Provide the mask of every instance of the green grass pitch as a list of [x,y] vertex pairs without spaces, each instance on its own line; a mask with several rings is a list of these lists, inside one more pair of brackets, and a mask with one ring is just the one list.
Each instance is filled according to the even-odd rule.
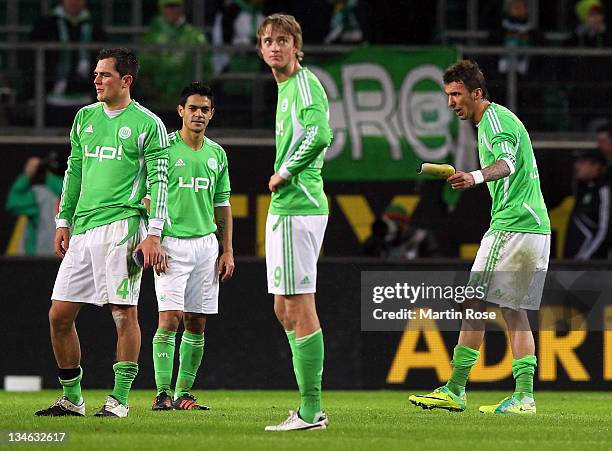
[[425,411],[408,403],[408,393],[401,391],[324,391],[324,404],[330,419],[330,428],[324,431],[277,433],[263,432],[264,425],[278,423],[285,419],[288,409],[297,407],[298,397],[294,391],[218,391],[194,392],[198,399],[212,407],[211,411],[182,411],[152,412],[150,407],[154,392],[145,390],[133,391],[130,396],[131,411],[128,419],[96,418],[91,415],[101,406],[107,392],[97,390],[86,390],[87,418],[40,418],[32,416],[34,411],[49,406],[60,391],[47,390],[35,393],[14,393],[0,392],[0,429],[3,435],[0,449],[21,448],[18,444],[5,446],[8,431],[61,431],[69,433],[67,443],[54,445],[26,445],[37,449],[111,450],[201,449],[212,450],[240,449],[259,450],[284,449],[318,451],[324,450],[467,449],[524,450],[595,450],[612,449],[612,392],[537,392],[538,414],[534,416],[481,415],[477,412],[480,404],[492,404],[502,399],[507,393],[474,391],[468,393],[468,408],[465,412]]

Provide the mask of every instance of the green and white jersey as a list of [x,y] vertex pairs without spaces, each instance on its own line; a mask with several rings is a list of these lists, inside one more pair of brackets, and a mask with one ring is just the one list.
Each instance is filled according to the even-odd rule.
[[505,160],[511,171],[508,177],[487,183],[492,199],[491,223],[489,228],[496,230],[542,234],[550,234],[550,222],[540,186],[538,170],[529,135],[522,122],[509,109],[491,102],[478,125],[478,149],[481,168],[489,166],[499,160]]
[[329,124],[329,108],[327,96],[319,80],[306,68],[302,68],[288,80],[278,84],[278,100],[276,114],[276,156],[274,170],[288,181],[281,185],[276,193],[272,193],[269,213],[281,215],[325,215],[329,213],[327,199],[323,189],[323,181],[321,175],[321,169],[324,163],[325,152],[331,143],[332,133]]
[[168,198],[169,216],[164,229],[164,235],[180,238],[187,238],[204,236],[215,232],[217,228],[214,219],[214,207],[229,206],[230,191],[231,192],[227,157],[225,151],[220,145],[206,137],[201,148],[197,151],[186,145],[178,132],[170,133]]
[[167,193],[168,136],[163,123],[156,115],[133,100],[120,114],[109,117],[101,101],[81,108],[76,116],[70,133],[71,151],[65,175],[57,220],[57,227],[73,226],[72,234],[80,234],[89,229],[137,215],[146,216],[146,209],[140,200],[146,195],[147,181],[152,191],[150,222],[150,227],[162,230],[167,213],[166,203]]

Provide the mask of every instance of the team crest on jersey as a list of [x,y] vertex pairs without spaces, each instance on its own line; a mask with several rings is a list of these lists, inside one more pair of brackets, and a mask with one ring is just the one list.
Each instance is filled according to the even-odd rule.
[[210,169],[212,170],[216,170],[218,166],[217,160],[211,157],[211,158],[208,159],[207,163]]
[[129,138],[130,137],[132,132],[130,128],[126,126],[120,128],[118,133],[120,138],[125,139]]
[[281,103],[281,110],[282,112],[286,112],[288,108],[288,100],[286,97]]

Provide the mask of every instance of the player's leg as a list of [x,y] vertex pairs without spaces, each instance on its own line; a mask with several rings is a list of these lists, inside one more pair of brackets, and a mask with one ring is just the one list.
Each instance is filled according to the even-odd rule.
[[[408,400],[415,405],[427,409],[438,408],[453,411],[463,411],[466,407],[466,400],[465,389],[470,372],[480,354],[479,349],[484,338],[485,324],[483,320],[468,318],[464,315],[461,326],[458,342],[453,351],[453,357],[451,363],[453,370],[449,379],[446,384],[425,395],[411,395]],[[487,306],[480,300],[473,299],[464,301],[462,306],[464,313],[468,308],[477,311],[485,311]]]
[[[79,311],[84,303],[97,304],[98,299],[95,286],[92,282],[92,267],[91,256],[88,251],[87,234],[80,234],[72,237],[69,248],[60,266],[56,279],[51,297],[52,303],[49,313],[50,331],[52,345],[58,367],[58,374],[60,382],[63,387],[63,396],[48,408],[37,411],[36,416],[61,416],[72,415],[81,416],[85,414],[85,404],[82,398],[81,387],[81,381],[83,372],[80,366],[81,353],[79,340],[75,325],[75,321]],[[80,302],[70,302],[76,300]]]
[[152,410],[173,410],[171,389],[176,343],[176,336],[179,325],[183,318],[185,291],[187,281],[195,263],[188,241],[166,236],[162,242],[162,247],[172,262],[168,267],[166,272],[159,275],[154,274],[155,286],[159,315],[158,327],[153,338],[153,359],[157,392],[152,406]]
[[498,404],[489,406],[480,406],[480,413],[536,413],[536,406],[533,394],[533,379],[537,363],[535,352],[535,345],[526,310],[522,309],[516,310],[502,307],[502,314],[507,325],[513,357],[512,370],[515,381],[515,390],[512,396],[506,398]]
[[185,312],[184,319],[184,325],[185,329],[182,335],[179,353],[179,369],[176,383],[174,407],[178,410],[209,410],[208,406],[198,404],[196,399],[191,393],[195,379],[203,358],[205,341],[204,336],[205,326],[207,317],[205,314]]
[[109,305],[116,329],[117,341],[116,363],[112,366],[115,374],[114,388],[106,400],[104,406],[94,415],[98,416],[125,417],[129,415],[128,395],[139,368],[138,361],[141,343],[141,334],[138,318],[137,308],[142,270],[133,261],[132,254],[136,246],[146,234],[144,223],[139,217],[135,216],[124,220],[116,221],[108,225],[92,229],[92,260],[94,276],[98,278],[97,285],[103,290],[102,297]]
[[171,383],[172,381],[176,334],[183,314],[182,310],[168,310],[166,311],[159,311],[158,320],[158,327],[152,341],[153,361],[157,393],[152,406],[152,410],[172,410]]
[[[453,351],[453,358],[451,362],[453,369],[451,376],[445,385],[426,395],[411,395],[408,400],[418,406],[428,409],[439,408],[454,411],[464,411],[467,405],[465,389],[471,368],[475,365],[480,354],[479,349],[484,338],[485,330],[485,320],[469,318],[464,314],[462,321],[458,342]],[[469,285],[485,285],[499,261],[500,252],[507,243],[507,237],[504,233],[488,231],[483,238],[472,267]],[[486,304],[481,300],[477,299],[465,300],[462,306],[463,313],[468,309],[481,312],[486,310]]]
[[523,233],[513,233],[505,256],[499,268],[500,276],[497,283],[498,287],[493,294],[499,293],[498,297],[492,301],[502,306],[502,313],[508,329],[513,356],[512,369],[516,384],[515,393],[495,405],[479,407],[482,413],[500,413],[533,414],[537,412],[533,395],[533,379],[537,363],[534,340],[526,310],[538,310],[541,302],[550,251],[550,235]]
[[198,404],[196,398],[190,393],[202,361],[204,353],[205,339],[204,334],[207,317],[218,313],[218,303],[219,283],[217,271],[218,241],[213,233],[206,236],[190,240],[194,255],[195,264],[187,281],[185,291],[185,306],[184,323],[185,329],[181,338],[179,354],[179,369],[175,388],[174,407],[178,410],[209,410],[207,406]]
[[268,279],[269,291],[275,294],[274,311],[286,333],[292,352],[294,370],[299,388],[301,401],[299,409],[295,412],[290,412],[289,418],[279,425],[265,427],[269,431],[278,431],[302,429],[323,429],[327,427],[328,420],[321,407],[321,386],[324,356],[324,348],[323,335],[316,309],[315,299],[316,283],[316,263],[320,250],[328,217],[289,217],[282,218],[278,228],[281,235],[278,240],[281,245],[281,258],[274,261],[277,249],[267,246]]
[[59,381],[63,388],[63,396],[50,407],[36,412],[36,416],[84,416],[84,404],[81,391],[82,370],[80,366],[81,353],[79,340],[75,325],[75,320],[83,304],[61,301],[53,301],[49,313],[49,317],[52,347],[58,367],[58,375]]

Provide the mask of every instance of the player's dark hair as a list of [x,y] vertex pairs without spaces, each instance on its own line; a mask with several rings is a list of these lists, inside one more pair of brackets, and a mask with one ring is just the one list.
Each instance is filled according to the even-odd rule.
[[116,63],[114,64],[116,69],[122,77],[128,74],[132,76],[134,82],[136,81],[139,69],[139,63],[135,54],[126,48],[112,48],[108,49],[102,49],[98,55],[98,61],[109,58],[114,58]]
[[446,68],[443,77],[444,84],[449,84],[453,82],[462,82],[470,92],[472,92],[479,87],[482,91],[482,99],[488,99],[489,95],[484,76],[477,63],[469,60],[462,60]]
[[188,98],[192,95],[198,95],[209,98],[211,103],[211,108],[214,109],[214,97],[212,89],[207,85],[200,82],[192,82],[183,89],[180,94],[179,100],[179,104],[184,107],[185,107]]
[[597,134],[602,133],[607,133],[612,139],[612,121],[608,121],[608,122],[604,124],[597,127],[596,132]]

